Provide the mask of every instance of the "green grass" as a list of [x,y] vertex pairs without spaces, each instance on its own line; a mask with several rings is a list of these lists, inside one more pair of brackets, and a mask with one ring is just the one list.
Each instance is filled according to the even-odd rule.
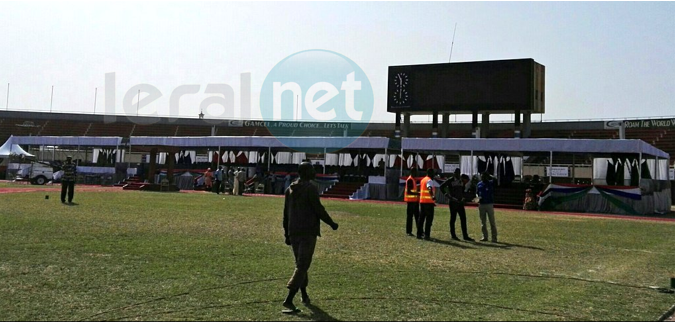
[[[669,278],[675,275],[674,223],[591,218],[497,210],[500,244],[449,241],[447,206],[438,207],[431,235],[439,240],[430,243],[405,236],[405,205],[323,201],[328,211],[341,226],[336,232],[323,225],[310,273],[309,291],[314,304],[295,317],[280,314],[286,283],[293,270],[292,252],[284,243],[281,222],[282,198],[216,196],[212,194],[169,194],[138,192],[76,192],[76,206],[62,206],[53,191],[50,199],[45,201],[43,192],[0,195],[0,320],[453,320],[655,320],[675,302],[675,295],[658,292],[648,286],[669,287]],[[481,235],[476,209],[468,208],[469,233],[477,240]]]

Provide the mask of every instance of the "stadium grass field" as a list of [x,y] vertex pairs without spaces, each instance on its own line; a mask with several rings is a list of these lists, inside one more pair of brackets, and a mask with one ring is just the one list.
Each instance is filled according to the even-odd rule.
[[[675,294],[662,292],[652,286],[669,289],[670,277],[675,275],[675,222],[663,222],[585,217],[496,209],[500,243],[451,241],[448,232],[448,206],[437,207],[432,234],[436,241],[422,241],[405,235],[405,205],[395,204],[323,200],[324,205],[341,227],[335,232],[324,224],[310,272],[311,307],[296,303],[303,311],[293,316],[281,314],[286,282],[293,271],[292,252],[284,243],[281,213],[283,198],[218,196],[210,193],[95,192],[77,191],[74,206],[61,205],[57,192],[46,191],[0,194],[0,320],[7,320],[457,320],[656,320],[675,303]],[[467,208],[470,235],[479,240],[480,226],[476,208]]]

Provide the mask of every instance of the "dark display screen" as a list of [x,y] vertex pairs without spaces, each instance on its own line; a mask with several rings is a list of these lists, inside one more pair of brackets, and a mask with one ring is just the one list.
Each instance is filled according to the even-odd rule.
[[[388,98],[387,103],[389,112],[409,112],[442,111],[465,113],[475,111],[535,111],[539,105],[543,108],[543,67],[530,59],[491,61],[400,66],[389,66]],[[535,90],[535,65],[541,66],[540,83],[541,87]],[[535,106],[535,96],[541,100],[542,104]]]

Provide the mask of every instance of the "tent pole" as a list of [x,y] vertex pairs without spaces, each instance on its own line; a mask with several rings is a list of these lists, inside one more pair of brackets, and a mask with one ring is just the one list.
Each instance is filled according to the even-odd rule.
[[572,180],[573,178],[572,184],[575,184],[576,180],[575,179],[575,167],[576,169],[575,160],[575,154],[572,155],[573,160],[571,161],[573,161],[572,174]]
[[659,162],[658,156],[655,156],[655,173],[654,178],[655,180],[659,180]]
[[590,156],[591,160],[591,185],[594,185],[594,181],[595,171],[594,173],[595,165],[595,159],[592,155]]
[[268,149],[267,164],[267,168],[268,172],[271,172],[271,146],[269,146]]
[[474,160],[473,149],[470,154],[470,175],[472,180],[473,180],[474,174],[474,166],[473,168],[474,162]]
[[323,173],[325,176],[326,172],[326,165],[327,159],[327,155],[326,151],[327,153],[326,147],[324,147],[324,156]]
[[639,181],[638,179],[638,185],[639,187],[642,177],[641,178],[641,173],[642,165],[641,167],[642,161],[642,152],[640,152],[639,155],[638,172],[639,176],[638,174]]
[[386,170],[389,164],[388,154],[388,150],[385,146],[385,154],[384,158],[385,164],[383,171],[383,176],[386,176]]
[[[129,143],[129,150],[128,157],[131,157],[132,150],[132,146],[130,142]],[[130,161],[128,160],[127,160],[127,166],[129,169],[130,165]],[[141,162],[140,161],[139,166],[142,162],[142,159]],[[125,160],[127,159],[125,155]]]
[[552,184],[552,175],[553,157],[553,151],[550,151],[550,160],[549,174],[549,184]]
[[403,148],[401,148],[401,160],[402,160],[400,164],[400,175],[402,178],[403,174],[403,163],[408,161],[404,160],[404,155]]

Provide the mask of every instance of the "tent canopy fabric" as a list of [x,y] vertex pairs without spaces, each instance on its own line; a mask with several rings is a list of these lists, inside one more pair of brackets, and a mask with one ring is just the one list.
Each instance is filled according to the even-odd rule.
[[669,160],[669,154],[641,140],[628,139],[620,140],[578,139],[490,139],[486,138],[476,139],[469,139],[465,138],[455,139],[433,138],[402,138],[402,149],[408,151],[451,151],[468,152],[472,151],[489,152],[514,152],[518,153],[537,152],[580,153],[606,154],[617,153],[640,153]]
[[0,145],[0,158],[4,158],[14,154],[19,155],[21,155],[29,157],[33,157],[35,156],[27,152],[20,147],[12,135],[1,147]]
[[79,146],[102,147],[106,146],[109,147],[118,146],[122,145],[122,137],[98,137],[76,136],[14,136],[9,139],[13,139],[14,144],[37,145],[62,146]]
[[390,138],[378,137],[284,137],[280,140],[275,137],[247,137],[225,136],[191,137],[136,137],[132,136],[129,143],[133,146],[163,146],[186,147],[217,147],[258,148],[262,147],[276,149],[302,149],[309,148],[346,149],[366,149],[383,150],[389,148],[390,142]]

